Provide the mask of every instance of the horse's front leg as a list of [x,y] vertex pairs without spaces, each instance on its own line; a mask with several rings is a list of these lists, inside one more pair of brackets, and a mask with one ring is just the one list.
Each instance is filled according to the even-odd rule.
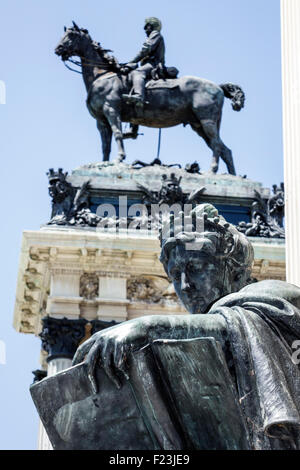
[[105,103],[103,110],[104,114],[107,119],[109,123],[118,147],[118,151],[119,161],[123,161],[126,157],[123,140],[122,125],[119,108],[118,104],[110,103]]
[[98,119],[97,122],[97,127],[100,133],[102,142],[103,160],[104,161],[109,161],[109,158],[111,150],[111,146],[112,132],[111,127],[109,123],[106,118],[102,118],[104,119]]
[[213,173],[217,173],[219,168],[219,157],[214,151],[212,158],[210,170]]

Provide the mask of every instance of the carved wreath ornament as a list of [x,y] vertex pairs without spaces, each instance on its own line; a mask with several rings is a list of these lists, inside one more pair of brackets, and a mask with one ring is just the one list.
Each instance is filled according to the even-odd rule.
[[94,298],[98,297],[99,285],[99,279],[96,273],[85,273],[81,276],[80,281],[80,297],[82,297],[89,300],[93,300]]

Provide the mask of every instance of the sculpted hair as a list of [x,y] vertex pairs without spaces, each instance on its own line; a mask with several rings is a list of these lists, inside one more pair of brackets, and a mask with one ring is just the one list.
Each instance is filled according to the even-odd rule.
[[[160,258],[166,272],[168,275],[168,263],[172,249],[179,245],[183,245],[188,250],[187,243],[197,243],[200,251],[210,258],[221,260],[225,262],[228,277],[228,281],[235,281],[236,290],[238,290],[248,283],[250,279],[252,265],[254,257],[253,248],[249,240],[232,225],[228,223],[222,216],[219,216],[217,209],[213,206],[209,204],[203,204],[196,207],[191,213],[193,223],[189,231],[179,233],[164,240],[161,237],[161,246],[162,248]],[[203,232],[192,231],[197,227],[195,221],[197,217],[202,219]],[[170,225],[174,225],[174,218]]]

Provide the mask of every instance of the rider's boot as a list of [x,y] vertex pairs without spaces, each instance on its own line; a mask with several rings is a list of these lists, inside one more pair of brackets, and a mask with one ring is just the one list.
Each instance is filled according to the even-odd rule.
[[123,95],[123,97],[127,103],[134,103],[137,115],[143,115],[144,105],[149,103],[145,101],[144,97],[145,93],[145,82],[146,76],[145,72],[137,70],[133,72],[132,76],[133,88],[133,94]]

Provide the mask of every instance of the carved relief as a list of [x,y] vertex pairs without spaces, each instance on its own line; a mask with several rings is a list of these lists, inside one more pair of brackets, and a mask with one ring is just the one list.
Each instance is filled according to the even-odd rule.
[[174,302],[177,303],[177,297],[170,287],[170,285],[167,279],[155,277],[156,276],[144,276],[140,277],[133,277],[127,280],[127,295],[128,299],[134,302],[157,303]]
[[82,297],[89,300],[92,300],[98,297],[99,287],[99,279],[97,274],[95,273],[85,273],[81,276],[80,281],[80,297]]
[[154,191],[150,188],[137,183],[137,187],[144,193],[143,199],[143,203],[147,205],[154,204],[169,204],[171,205],[175,203],[182,204],[197,204],[201,202],[201,197],[206,188],[202,187],[193,191],[189,194],[184,194],[180,185],[182,177],[178,178],[172,173],[169,178],[167,174],[162,174],[162,185],[159,191]]
[[285,231],[283,224],[285,206],[284,185],[282,182],[279,188],[277,185],[273,185],[273,195],[268,200],[264,200],[259,193],[255,190],[255,200],[252,205],[251,212],[251,223],[240,222],[237,228],[240,232],[244,233],[246,236],[285,239]]
[[127,281],[127,295],[130,300],[135,301],[140,301],[154,303],[158,302],[160,300],[159,295],[155,288],[152,280],[144,277],[139,278],[132,278]]
[[67,180],[67,172],[64,173],[61,168],[57,171],[51,168],[47,174],[49,181],[49,194],[52,199],[52,208],[51,219],[48,225],[62,225],[87,226],[96,227],[101,219],[96,214],[92,213],[89,207],[90,190],[91,188],[90,181],[86,181],[80,188],[73,187]]

